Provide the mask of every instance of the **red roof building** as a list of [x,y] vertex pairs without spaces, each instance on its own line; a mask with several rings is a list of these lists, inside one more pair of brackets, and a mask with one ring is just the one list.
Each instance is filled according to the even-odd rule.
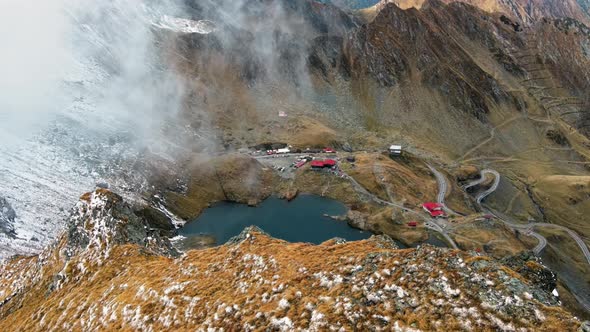
[[336,153],[336,151],[334,149],[330,148],[324,148],[323,151],[325,153]]
[[412,221],[407,224],[409,227],[417,227],[418,223],[416,221]]
[[324,161],[319,160],[315,160],[311,162],[311,167],[314,168],[324,168],[325,166]]
[[443,210],[443,205],[439,203],[427,202],[422,205],[423,209],[424,209],[428,212],[437,211]]
[[333,167],[338,163],[336,161],[331,159],[326,159],[328,160],[315,160],[311,162],[311,167],[316,169],[320,168]]
[[435,218],[440,217],[446,217],[446,213],[443,211],[434,211],[430,212],[430,215]]
[[332,167],[336,165],[336,161],[332,159],[326,159],[328,160],[324,160],[324,166],[327,167]]
[[423,209],[431,215],[431,217],[445,217],[446,213],[444,212],[443,205],[439,203],[427,202],[422,205]]

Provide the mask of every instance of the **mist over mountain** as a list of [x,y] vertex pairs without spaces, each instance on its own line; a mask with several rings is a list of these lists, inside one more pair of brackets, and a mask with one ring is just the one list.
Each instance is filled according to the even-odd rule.
[[[96,183],[107,183],[134,196],[147,185],[150,162],[172,163],[178,154],[204,143],[210,150],[214,146],[205,129],[198,134],[187,129],[180,119],[181,109],[191,107],[184,104],[185,81],[165,64],[160,50],[163,42],[154,33],[154,25],[167,15],[173,16],[181,8],[179,3],[167,2],[147,3],[120,1],[99,2],[89,1],[48,1],[38,10],[34,1],[9,1],[2,4],[2,11],[8,17],[2,21],[2,34],[7,44],[1,58],[3,76],[0,80],[3,92],[0,96],[0,147],[3,157],[0,163],[0,197],[6,198],[16,211],[16,239],[2,240],[2,247],[6,248],[16,243],[19,251],[31,246],[38,249],[64,226],[58,221],[66,216],[71,204],[81,193],[93,188]],[[10,248],[2,256],[13,253]]]

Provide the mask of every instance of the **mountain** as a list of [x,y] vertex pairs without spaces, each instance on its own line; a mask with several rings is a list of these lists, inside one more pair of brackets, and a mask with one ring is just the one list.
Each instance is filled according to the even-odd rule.
[[[587,0],[566,0],[562,1],[540,0],[440,0],[447,4],[455,2],[462,2],[479,8],[489,13],[501,13],[512,17],[527,25],[544,18],[552,19],[563,18],[572,18],[582,22],[588,25],[590,18],[589,4]],[[420,8],[430,1],[426,0],[382,0],[373,2],[359,1],[344,1],[335,4],[348,9],[365,9],[375,6],[377,11],[381,9],[390,2],[403,9],[414,8]]]
[[[224,20],[234,7],[197,8],[191,15],[228,24],[206,36],[184,36],[178,46],[182,57],[175,58],[189,79],[196,80],[195,86],[205,87],[195,102],[203,106],[220,132],[221,145],[237,149],[265,142],[288,142],[296,148],[331,146],[362,152],[379,150],[396,142],[405,146],[422,161],[436,162],[456,184],[454,191],[455,208],[471,215],[479,210],[462,193],[463,169],[492,167],[503,175],[496,193],[485,200],[488,207],[510,216],[514,223],[552,223],[571,229],[587,238],[590,234],[588,214],[590,207],[584,197],[588,193],[590,149],[586,91],[590,85],[587,46],[589,42],[585,24],[572,18],[545,18],[523,22],[513,15],[486,11],[465,3],[430,0],[418,8],[403,9],[391,3],[382,7],[369,22],[328,5],[302,0],[297,6],[281,1],[252,5],[238,20]],[[560,272],[561,277],[571,276],[567,284],[585,299],[590,297],[588,273],[590,269],[584,254],[566,233],[547,230],[545,234],[555,248],[545,248],[547,258],[557,270],[561,260],[573,259],[566,265],[576,272]],[[378,168],[386,163],[375,158],[356,178],[380,193]],[[380,218],[388,211],[370,211],[368,229],[387,229],[394,237],[398,229]],[[390,191],[400,202],[416,200],[405,195],[406,187],[392,183]],[[401,183],[422,174],[414,169],[415,173],[393,176]],[[475,241],[481,240],[478,229],[460,233]],[[172,210],[184,211],[195,203],[187,204]],[[285,120],[277,116],[279,110],[288,115]],[[191,200],[193,190],[186,193]]]
[[[204,284],[219,282],[237,289],[241,282],[239,271],[218,263],[248,254],[240,251],[248,242],[180,254],[169,239],[183,223],[194,220],[211,204],[222,200],[255,205],[272,194],[292,198],[301,192],[330,197],[346,204],[351,214],[338,217],[361,229],[388,236],[408,245],[416,245],[438,234],[463,251],[430,248],[389,253],[420,262],[419,275],[458,256],[471,266],[452,263],[443,273],[477,308],[482,324],[490,329],[578,327],[579,323],[560,308],[547,309],[533,300],[554,307],[556,300],[535,290],[558,291],[563,306],[578,317],[587,317],[590,304],[590,266],[587,255],[590,232],[590,122],[588,91],[590,87],[590,35],[586,21],[587,1],[424,1],[384,2],[360,12],[334,6],[331,2],[276,0],[183,1],[169,9],[123,1],[101,2],[101,10],[74,11],[74,40],[82,44],[75,56],[74,74],[58,84],[69,108],[39,119],[40,128],[21,140],[11,121],[1,123],[0,195],[0,246],[3,258],[25,253],[1,266],[5,300],[0,310],[7,323],[57,325],[61,318],[55,312],[45,318],[36,303],[55,310],[73,310],[60,300],[87,292],[93,295],[80,305],[80,313],[103,299],[117,301],[113,324],[171,324],[175,312],[182,326],[197,327],[174,307],[186,300],[175,289],[189,289],[193,294],[185,310],[196,313],[195,295],[207,293],[225,300],[223,309],[213,300],[200,308],[208,315],[236,314],[219,289],[170,283],[191,281],[178,277],[196,265]],[[313,261],[312,250],[322,255],[376,252],[373,242],[314,247],[280,242],[256,232],[247,233],[263,242],[251,246],[252,255],[272,255],[285,266],[301,257]],[[425,278],[408,285],[421,303],[415,311],[433,319],[417,323],[391,314],[389,323],[412,328],[436,329],[435,321],[449,312],[435,310],[438,303]],[[289,168],[295,157],[333,147],[342,173]],[[294,317],[304,312],[287,298],[282,305],[289,316],[275,314],[233,317],[235,324],[308,324]],[[532,263],[518,262],[510,266],[525,275],[528,270],[543,271],[532,278],[504,270],[495,260],[524,254],[530,249],[557,275]],[[478,281],[459,284],[461,275],[476,278],[477,261],[490,261],[489,281],[518,288],[488,287]],[[440,201],[452,212],[448,220],[433,221],[423,212],[422,203]],[[364,318],[387,325],[382,306],[364,295],[359,301],[371,309]],[[103,190],[84,196],[67,224],[64,220],[72,201],[97,186]],[[262,155],[264,151],[287,147],[297,154],[281,157]],[[404,158],[391,158],[386,150],[390,145],[403,145]],[[309,280],[284,270],[302,289],[310,285]],[[153,281],[133,277],[147,275],[145,265],[159,273]],[[361,291],[349,283],[342,289],[348,298]],[[460,309],[451,313],[454,321],[464,316],[478,319]],[[163,321],[142,321],[154,309]],[[236,272],[211,281],[211,272]],[[488,289],[496,301],[492,304],[481,298]],[[470,250],[478,250],[493,258],[472,257]],[[114,309],[93,307],[91,311],[107,312],[109,320]],[[72,328],[83,328],[81,319],[71,318]],[[307,297],[336,296],[332,293],[313,293]],[[549,286],[537,287],[541,280],[553,280]],[[313,273],[338,273],[318,267]],[[403,281],[394,276],[389,281],[398,286]],[[436,263],[422,265],[432,256]]]
[[[135,214],[119,195],[103,190],[83,195],[68,221],[68,232],[38,256],[17,258],[2,266],[0,272],[0,325],[6,330],[42,331],[56,329],[84,330],[89,331],[111,329],[152,330],[218,328],[251,330],[262,328],[285,331],[296,329],[381,329],[390,327],[399,330],[479,329],[484,330],[542,329],[548,331],[574,330],[582,324],[558,306],[556,299],[526,278],[488,258],[463,252],[425,246],[418,249],[399,250],[387,236],[377,236],[365,241],[348,243],[335,239],[317,246],[306,244],[290,244],[270,237],[258,229],[250,228],[220,247],[178,255],[158,233],[147,230],[148,222]],[[532,261],[526,264],[542,270],[542,266]]]

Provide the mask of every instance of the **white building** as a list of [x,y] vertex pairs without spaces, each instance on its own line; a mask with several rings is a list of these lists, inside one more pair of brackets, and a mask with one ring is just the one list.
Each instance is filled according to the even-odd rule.
[[389,149],[389,153],[392,155],[401,155],[402,153],[402,146],[400,145],[391,145]]
[[286,147],[288,148],[278,149],[277,152],[279,154],[285,154],[290,153],[290,148]]

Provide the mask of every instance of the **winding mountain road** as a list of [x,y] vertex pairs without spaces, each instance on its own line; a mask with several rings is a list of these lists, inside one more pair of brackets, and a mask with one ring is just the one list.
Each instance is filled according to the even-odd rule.
[[532,227],[544,227],[558,229],[566,232],[578,245],[582,251],[588,263],[589,265],[590,263],[590,251],[588,247],[581,237],[574,231],[568,228],[559,225],[546,223],[534,223],[533,222]]
[[[450,214],[459,215],[451,209],[447,207],[445,203],[445,199],[448,188],[448,183],[446,177],[440,172],[436,169],[430,165],[427,166],[435,176],[438,186],[437,203],[442,204],[443,208],[447,214]],[[425,226],[440,233],[455,249],[459,249],[458,248],[455,243],[444,228],[440,226],[436,219],[430,219],[430,221],[426,222]]]
[[485,169],[480,172],[480,179],[475,180],[471,182],[463,187],[465,190],[480,184],[484,183],[486,180],[486,175],[490,174],[494,176],[494,181],[492,187],[481,193],[476,197],[476,203],[481,204],[484,199],[491,194],[496,191],[500,183],[500,175],[497,171],[490,169]]
[[[493,174],[495,177],[494,185],[489,189],[477,196],[477,202],[484,212],[494,215],[497,219],[501,221],[506,225],[514,230],[518,230],[529,236],[535,237],[538,241],[538,243],[532,250],[533,253],[538,256],[548,244],[547,239],[539,233],[534,232],[534,227],[545,227],[563,230],[577,243],[589,264],[590,264],[590,252],[587,246],[579,235],[573,231],[565,227],[559,225],[543,223],[516,224],[510,221],[508,217],[490,208],[487,208],[482,205],[482,201],[488,196],[496,190],[500,181],[500,175],[497,171],[491,170],[482,170],[481,179],[473,182],[463,188],[467,188],[482,183],[485,179],[485,174]],[[584,298],[574,293],[573,294],[579,304],[583,306],[588,311],[590,311],[590,303]]]
[[427,165],[431,172],[435,175],[438,185],[437,203],[441,204],[446,207],[445,203],[444,202],[448,188],[448,184],[444,175],[433,167],[429,165]]
[[475,199],[477,203],[483,211],[494,216],[505,224],[513,229],[517,229],[525,232],[526,235],[534,237],[538,240],[538,244],[532,250],[534,254],[538,256],[547,245],[547,240],[541,234],[534,232],[530,224],[524,225],[510,222],[508,217],[500,213],[484,207],[482,204],[483,200],[496,191],[500,183],[501,175],[496,171],[492,169],[485,169],[480,172],[480,178],[469,183],[462,188],[466,189],[482,184],[486,181],[486,175],[490,174],[494,176],[494,181],[491,187],[483,192],[478,194]]
[[535,255],[540,255],[541,251],[547,246],[547,242],[546,238],[539,234],[531,230],[526,233],[526,234],[530,236],[535,237],[539,242],[532,250]]
[[[441,234],[451,246],[454,249],[459,249],[455,242],[441,226],[435,220],[425,216],[421,213],[405,207],[403,205],[381,199],[375,195],[371,193],[354,179],[353,177],[343,172],[344,177],[349,180],[355,190],[378,204],[383,205],[394,207],[402,210],[416,216],[418,218],[422,219],[425,223],[425,227]],[[380,174],[376,174],[379,172],[380,168],[374,168],[375,177],[383,187],[384,185],[381,180],[384,177]],[[387,188],[384,189],[388,192]]]
[[[515,224],[509,221],[499,213],[490,209],[484,208],[481,201],[496,190],[500,181],[500,175],[497,171],[491,170],[483,170],[482,172],[482,178],[484,178],[485,174],[492,174],[495,176],[494,185],[489,189],[477,196],[477,203],[481,206],[483,210],[493,215],[511,228],[522,231],[524,230],[527,235],[531,235],[539,240],[539,244],[532,250],[537,256],[546,247],[547,241],[543,236],[533,231],[534,228],[539,227],[543,227],[557,229],[564,231],[575,241],[580,248],[588,263],[590,266],[590,251],[588,247],[581,237],[574,231],[566,227],[554,224],[546,223]],[[488,172],[484,174],[484,171]]]
[[448,182],[444,174],[439,171],[435,168],[430,165],[427,165],[431,172],[435,175],[438,185],[437,203],[441,204],[446,213],[452,215],[462,215],[456,212],[448,207],[445,202],[446,195],[449,187]]

